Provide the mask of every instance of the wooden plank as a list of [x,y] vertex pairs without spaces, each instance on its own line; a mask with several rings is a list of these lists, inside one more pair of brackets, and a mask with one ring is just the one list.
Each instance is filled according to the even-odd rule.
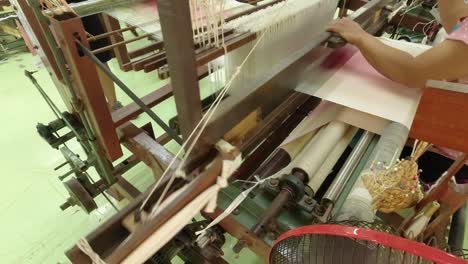
[[[281,2],[283,2],[286,0],[274,0],[268,3],[256,6],[246,10],[247,11],[240,12],[234,15],[227,18],[226,17],[226,22],[228,22],[234,20],[243,16],[245,16],[266,8],[273,5],[277,4]],[[258,2],[257,0],[256,2]]]
[[114,185],[118,192],[130,201],[136,200],[135,199],[142,193],[124,178],[122,176],[118,176],[117,179],[118,179],[115,185]]
[[[116,46],[113,50],[114,55],[118,62],[121,69],[121,70],[125,71],[129,71],[131,69],[128,67],[123,66],[130,61],[130,59],[128,55],[128,51],[126,45],[118,45],[120,46]],[[103,20],[105,28],[106,26],[107,31],[113,31],[121,29],[118,20],[108,15],[103,15]],[[115,44],[124,41],[123,35],[119,34],[114,34],[109,37],[109,38],[112,44]]]
[[427,87],[424,91],[424,93],[420,101],[418,109],[410,132],[410,137],[430,142],[436,145],[445,147],[464,152],[468,152],[468,108],[466,104],[468,101],[468,94],[464,93]]
[[[135,103],[131,103],[117,110],[112,112],[112,119],[115,127],[118,127],[134,118],[143,113],[142,109]],[[172,96],[172,85],[168,84],[156,90],[141,98],[141,99],[147,106],[151,108],[167,99]]]
[[149,219],[134,232],[121,244],[113,250],[112,254],[105,259],[106,263],[113,264],[121,263],[124,259],[144,241],[159,228],[169,219],[191,201],[205,190],[214,184],[220,172],[221,172],[222,164],[221,158],[218,157],[209,168],[189,183],[186,190],[173,199],[167,206],[165,210],[161,210],[156,216],[151,219]]
[[166,52],[162,51],[157,53],[156,53],[131,63],[133,70],[138,71],[143,70],[145,65],[150,63],[164,59],[164,64],[167,63],[166,54]]
[[119,139],[116,132],[107,103],[96,68],[93,62],[85,56],[80,56],[75,41],[78,37],[82,41],[83,45],[89,47],[83,25],[79,16],[62,21],[51,19],[51,25],[54,31],[58,43],[61,43],[61,48],[73,76],[72,78],[76,92],[81,100],[84,108],[91,124],[97,141],[104,151],[102,154],[106,156],[110,161],[114,161],[123,155]]
[[[155,178],[159,178],[168,165],[173,159],[173,155],[161,145],[144,130],[135,126],[131,123],[127,122],[119,128],[119,133],[121,137],[123,143],[125,147],[131,151],[131,152],[152,169]],[[173,167],[177,166],[176,162]]]
[[156,70],[161,67],[166,65],[167,63],[167,58],[165,57],[152,62],[150,62],[144,65],[144,72],[147,73]]
[[163,41],[159,41],[145,46],[141,48],[131,51],[130,50],[128,54],[130,59],[133,59],[141,56],[151,52],[163,49],[164,45],[164,43]]

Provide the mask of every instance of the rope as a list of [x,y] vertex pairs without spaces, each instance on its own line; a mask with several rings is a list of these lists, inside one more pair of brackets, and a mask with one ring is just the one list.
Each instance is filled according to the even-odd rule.
[[85,238],[81,238],[77,243],[77,247],[85,254],[90,258],[93,264],[106,264],[106,262],[102,260],[98,254],[94,251],[89,243]]

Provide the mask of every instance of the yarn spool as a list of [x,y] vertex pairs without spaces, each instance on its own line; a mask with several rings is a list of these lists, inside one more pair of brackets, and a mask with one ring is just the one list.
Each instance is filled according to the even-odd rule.
[[365,186],[371,195],[373,200],[373,208],[384,213],[389,213],[401,209],[412,207],[424,197],[421,185],[419,181],[419,175],[420,171],[417,162],[418,158],[428,150],[431,146],[429,143],[416,141],[411,157],[409,159],[399,160],[392,166],[388,166],[379,162],[373,164],[369,170],[365,172],[362,178]]

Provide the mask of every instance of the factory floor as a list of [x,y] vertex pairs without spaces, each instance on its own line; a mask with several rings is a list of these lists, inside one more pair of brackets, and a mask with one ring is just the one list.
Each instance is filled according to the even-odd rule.
[[[65,211],[59,209],[60,204],[64,202],[68,196],[66,191],[57,177],[65,173],[65,167],[55,172],[54,168],[64,162],[60,152],[51,148],[37,135],[35,127],[38,122],[46,123],[56,118],[33,85],[24,75],[24,70],[35,70],[36,59],[27,53],[22,53],[0,62],[0,121],[2,125],[0,140],[1,156],[0,163],[2,182],[0,189],[0,264],[21,263],[68,263],[64,253],[74,243],[102,223],[117,211],[101,196],[98,200],[99,209],[89,215],[77,208],[71,208]],[[164,84],[155,74],[142,76],[143,72],[132,72],[124,73],[119,70],[115,61],[111,61],[110,66],[128,86],[141,96]],[[140,164],[124,176],[141,190],[144,190],[153,180],[150,172],[145,166]],[[63,110],[63,104],[46,71],[42,68],[34,76],[56,104]],[[244,250],[240,256],[236,256],[228,248],[226,259],[231,263],[255,264],[260,263],[251,252]],[[154,109],[165,121],[176,115],[172,100],[168,100]],[[202,95],[206,95],[213,91],[208,81],[203,81]],[[141,117],[134,121],[138,126],[149,122],[147,118]],[[124,104],[131,100],[118,91],[119,100]],[[68,147],[79,152],[78,144],[71,142]],[[227,243],[227,248],[233,247],[235,241],[231,237]],[[127,203],[113,200],[119,209]],[[169,142],[169,148],[173,151],[177,149],[177,145]],[[160,134],[161,130],[156,129],[156,133]],[[464,247],[468,248],[468,240]]]
[[[67,172],[66,167],[54,172],[54,168],[63,163],[64,159],[58,150],[53,149],[37,135],[35,126],[39,122],[46,123],[55,119],[55,117],[36,89],[24,74],[24,70],[35,70],[36,60],[28,53],[21,53],[0,62],[0,116],[1,130],[0,143],[1,153],[0,163],[2,183],[0,189],[0,264],[69,263],[64,254],[76,241],[94,229],[116,212],[109,202],[101,196],[97,201],[99,209],[89,215],[75,207],[62,212],[59,207],[69,197],[58,177]],[[155,74],[142,76],[143,72],[132,72],[124,73],[119,70],[116,61],[112,60],[109,65],[129,87],[142,96],[163,84]],[[151,172],[141,163],[123,176],[143,191],[152,181]],[[41,68],[34,76],[52,99],[61,109],[65,109],[46,70]],[[246,250],[238,257],[226,250],[229,263],[242,263],[249,264],[260,263],[252,253]],[[175,115],[175,108],[171,99],[166,101],[153,109],[166,121]],[[208,82],[203,82],[202,95],[206,95],[213,91]],[[118,91],[118,98],[124,105],[131,100]],[[149,121],[146,117],[141,117],[134,121],[138,125],[142,125]],[[67,145],[74,151],[80,152],[78,144],[72,142]],[[122,208],[127,202],[119,202],[112,200],[118,208]],[[177,144],[169,143],[169,148],[172,152],[177,149]],[[232,247],[235,241],[229,238],[227,246]],[[153,126],[159,135],[162,131]]]

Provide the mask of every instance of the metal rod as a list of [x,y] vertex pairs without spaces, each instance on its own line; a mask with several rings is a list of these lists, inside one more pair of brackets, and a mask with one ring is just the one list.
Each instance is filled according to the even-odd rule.
[[104,64],[88,49],[79,41],[77,39],[76,42],[81,51],[97,65],[100,69],[120,87],[139,107],[146,113],[160,126],[170,135],[172,139],[176,141],[177,143],[182,144],[183,142],[181,138],[177,134],[174,130],[173,130],[159,117],[135,94],[131,90],[131,89],[124,84],[115,74],[111,72],[109,68]]
[[108,46],[97,49],[92,51],[93,54],[97,54],[111,50],[119,46],[125,45],[129,43],[133,42],[149,37],[151,34],[148,33],[137,37],[119,42]]
[[101,39],[106,38],[113,35],[124,32],[135,29],[137,27],[135,26],[128,26],[130,27],[122,28],[121,28],[117,30],[107,32],[99,35],[93,36],[88,38],[88,41],[95,41]]
[[465,230],[468,208],[468,203],[464,203],[466,204],[460,208],[453,216],[449,234],[448,239],[448,243],[451,249],[457,251],[455,250],[459,250],[463,249],[463,245],[465,238]]
[[[271,220],[276,218],[281,212],[284,206],[293,198],[297,195],[291,188],[285,185],[276,196],[272,202],[266,210],[262,214],[259,218],[257,222],[250,230],[251,234],[257,236],[261,236],[264,231],[268,229],[268,224]],[[305,182],[308,177],[306,173],[302,170],[298,170],[293,173],[293,176],[298,178],[300,181]],[[240,239],[233,248],[234,253],[239,253],[246,246]]]
[[340,192],[338,198],[334,202],[333,208],[331,214],[332,216],[336,216],[340,212],[342,207],[349,195],[360,175],[363,170],[368,162],[378,142],[379,138],[378,136],[374,136],[365,152],[363,156],[359,162],[356,168],[352,173],[351,177],[348,180],[347,184],[344,185],[344,189]]
[[[25,76],[29,78],[32,83],[36,88],[54,113],[60,119],[64,121],[64,122],[67,126],[76,136],[79,140],[82,140],[82,137],[80,133],[74,128],[72,124],[69,123],[68,119],[64,117],[62,113],[52,100],[50,98],[45,91],[37,81],[33,75],[36,72],[32,72],[25,70],[24,72]],[[89,150],[86,145],[83,145],[83,147],[86,151],[90,151]]]
[[356,168],[367,149],[375,134],[368,131],[365,131],[356,145],[348,158],[338,173],[332,184],[325,194],[322,199],[334,202],[336,201],[351,176],[353,172]]

